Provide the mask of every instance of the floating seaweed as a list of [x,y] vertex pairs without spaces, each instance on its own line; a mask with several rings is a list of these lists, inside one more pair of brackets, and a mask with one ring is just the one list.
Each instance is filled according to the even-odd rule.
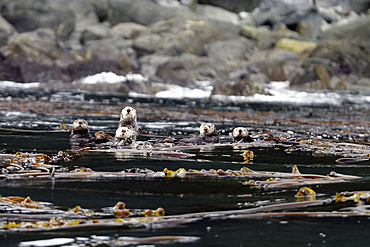
[[[101,228],[111,227],[128,228],[148,228],[153,229],[167,227],[171,227],[181,224],[186,224],[205,219],[237,219],[270,217],[333,217],[364,216],[368,217],[370,213],[370,207],[365,204],[370,202],[370,191],[354,191],[352,192],[341,192],[330,198],[318,200],[314,199],[294,202],[282,203],[243,209],[194,213],[165,216],[163,208],[158,208],[155,213],[146,211],[131,217],[114,214],[115,218],[102,218],[101,214],[96,215],[93,213],[87,214],[79,207],[69,210],[64,214],[59,213],[57,216],[53,214],[35,215],[30,215],[18,214],[22,220],[10,220],[0,226],[0,232],[39,231],[46,231],[68,229],[78,229]],[[351,207],[345,207],[337,211],[314,211],[315,207],[320,206],[320,207],[332,204],[340,204],[348,201],[352,201],[358,204]],[[112,209],[113,212],[126,208],[123,202],[118,202]],[[22,198],[8,197],[0,201],[23,202]],[[309,197],[314,192],[307,188],[301,188],[297,194],[302,194],[304,190],[308,191]],[[17,214],[3,214],[2,217],[7,218],[17,218]],[[303,212],[296,211],[290,212],[287,210],[296,210],[300,208],[311,208]],[[39,219],[43,217],[48,219],[35,221],[29,220],[24,222],[24,219]],[[72,217],[68,212],[75,213]],[[77,217],[82,213],[84,217]],[[93,210],[86,210],[90,212]],[[25,200],[31,200],[26,198]]]

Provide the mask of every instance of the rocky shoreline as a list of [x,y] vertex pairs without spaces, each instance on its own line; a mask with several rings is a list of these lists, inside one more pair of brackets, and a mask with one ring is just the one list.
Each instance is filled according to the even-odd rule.
[[77,89],[81,85],[70,83],[84,77],[109,70],[121,76],[130,72],[139,73],[147,77],[147,81],[126,81],[114,89],[118,93],[126,94],[130,91],[152,95],[162,89],[157,85],[172,84],[189,87],[197,87],[197,81],[209,81],[214,88],[214,94],[237,95],[251,95],[265,92],[263,85],[273,81],[291,81],[290,87],[302,89],[370,91],[370,28],[370,1],[360,0],[313,1],[309,0],[275,0],[233,1],[227,4],[223,1],[119,0],[3,0],[0,4],[0,81],[37,82],[44,83],[45,87],[71,89]]

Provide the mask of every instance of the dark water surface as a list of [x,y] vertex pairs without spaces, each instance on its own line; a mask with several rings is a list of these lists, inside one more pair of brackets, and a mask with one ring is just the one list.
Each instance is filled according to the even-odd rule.
[[[364,140],[368,137],[369,105],[321,106],[291,106],[287,105],[213,102],[205,100],[173,100],[123,97],[115,95],[91,95],[79,93],[60,93],[45,91],[2,92],[0,106],[0,149],[2,153],[29,152],[45,153],[51,155],[70,149],[68,140],[69,132],[58,128],[62,122],[70,126],[74,119],[83,118],[88,121],[92,132],[102,130],[113,135],[117,125],[119,112],[127,104],[137,109],[139,123],[143,130],[140,140],[145,140],[155,136],[184,136],[196,132],[201,122],[214,122],[227,142],[227,135],[233,127],[244,126],[251,130],[251,134],[257,136],[264,132],[277,131],[307,138],[350,141]],[[294,201],[298,187],[280,188],[267,190],[247,187],[241,184],[246,178],[216,178],[201,177],[193,178],[113,179],[89,180],[84,179],[60,180],[0,180],[0,196],[29,196],[34,200],[72,208],[78,205],[84,208],[95,210],[113,206],[117,201],[124,201],[128,208],[142,209],[163,207],[168,215],[223,210],[232,210]],[[0,233],[0,246],[17,246],[24,241],[47,239],[63,237],[67,238],[99,236],[120,237],[125,236],[142,237],[172,235],[200,237],[196,242],[169,244],[164,245],[224,246],[367,246],[370,242],[370,217],[291,217],[240,219],[206,219],[183,225],[161,229],[106,229],[58,231],[48,232]],[[331,171],[364,177],[350,182],[309,186],[319,194],[318,199],[332,198],[336,192],[370,190],[370,161],[340,164],[334,161],[340,157],[332,155],[313,155],[307,152],[288,153],[282,148],[249,148],[256,155],[252,164],[244,164],[241,154],[247,149],[234,149],[230,147],[219,147],[212,150],[190,150],[196,156],[179,160],[133,156],[129,157],[117,154],[89,151],[77,159],[61,164],[70,168],[87,166],[95,171],[116,171],[136,167],[160,171],[166,168],[174,170],[180,168],[238,170],[244,166],[259,171],[273,171],[290,172],[293,165],[297,165],[302,173],[326,174]],[[335,211],[336,205],[319,208],[304,208],[297,211],[314,210]],[[87,243],[94,247],[94,240]]]

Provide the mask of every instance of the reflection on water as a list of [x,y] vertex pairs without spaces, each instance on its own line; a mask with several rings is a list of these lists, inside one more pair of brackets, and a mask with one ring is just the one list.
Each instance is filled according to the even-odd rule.
[[[228,134],[234,126],[246,126],[254,137],[270,132],[287,136],[339,141],[366,141],[368,137],[369,110],[367,105],[325,106],[295,106],[258,103],[226,102],[213,102],[205,100],[184,101],[173,99],[128,98],[115,95],[99,95],[76,93],[61,93],[40,91],[1,92],[0,149],[3,154],[20,151],[53,154],[71,149],[68,142],[69,132],[59,126],[64,122],[69,128],[74,119],[85,118],[93,132],[100,130],[113,134],[117,126],[119,112],[125,105],[132,105],[137,109],[139,123],[143,130],[140,140],[145,140],[155,136],[184,136],[196,132],[200,122],[214,122],[221,133],[225,142],[229,140]],[[200,178],[176,178],[77,180],[0,180],[0,196],[16,195],[67,207],[79,206],[94,210],[114,205],[118,201],[123,201],[132,208],[152,208],[163,207],[168,215],[246,208],[295,201],[296,187],[266,190],[242,186],[243,178],[225,178],[204,177]],[[1,235],[2,244],[15,246],[24,241],[58,238],[69,238],[76,243],[76,238],[86,238],[85,244],[93,246],[93,235],[104,236],[110,239],[119,237],[186,236],[200,237],[196,241],[183,244],[199,246],[269,246],[278,244],[286,246],[351,246],[355,240],[358,245],[368,243],[367,229],[370,224],[366,217],[329,218],[291,217],[276,218],[212,220],[208,219],[187,224],[180,227],[152,230],[98,229],[91,232],[87,230],[8,234]],[[292,166],[297,165],[302,173],[327,174],[332,171],[364,177],[353,182],[310,186],[318,193],[318,199],[331,198],[336,192],[369,190],[370,161],[341,164],[334,162],[339,157],[330,155],[313,155],[307,152],[287,152],[282,148],[265,148],[258,147],[248,149],[254,152],[254,159],[247,166],[253,170],[290,172]],[[152,158],[103,152],[89,152],[63,165],[70,167],[88,167],[96,171],[118,171],[135,167],[161,171],[165,168],[175,170],[182,167],[186,169],[228,169],[237,170],[246,165],[242,156],[245,148],[218,147],[213,149],[188,151],[196,156],[178,160],[174,160],[157,157]],[[321,209],[336,210],[334,205]],[[180,244],[171,242],[168,246]]]

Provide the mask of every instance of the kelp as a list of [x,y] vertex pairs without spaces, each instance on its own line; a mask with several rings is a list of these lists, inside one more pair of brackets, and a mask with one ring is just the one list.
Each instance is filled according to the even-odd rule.
[[357,176],[342,174],[333,171],[326,175],[314,174],[304,174],[300,173],[297,167],[293,166],[291,173],[283,172],[261,171],[255,171],[246,167],[242,167],[240,170],[204,169],[188,169],[180,168],[176,170],[170,170],[165,168],[161,171],[156,171],[145,168],[133,168],[127,169],[117,172],[110,172],[94,171],[89,168],[79,168],[72,170],[69,172],[55,172],[55,169],[51,172],[27,172],[12,174],[4,174],[0,175],[0,179],[34,179],[38,178],[59,179],[114,179],[137,178],[146,178],[150,179],[154,178],[189,177],[208,177],[225,178],[229,177],[244,178],[268,178],[265,180],[251,180],[242,182],[242,184],[260,188],[265,188],[286,187],[307,185],[346,182],[355,179],[360,179],[361,177]]
[[[114,218],[110,218],[105,214],[96,214],[91,210],[83,210],[77,206],[72,209],[68,209],[64,214],[60,213],[56,215],[52,213],[39,215],[35,214],[13,213],[8,215],[4,212],[0,217],[13,219],[0,225],[0,232],[39,231],[48,231],[72,229],[110,228],[114,227],[130,229],[135,228],[147,228],[151,229],[168,228],[183,224],[188,224],[197,221],[207,219],[213,220],[220,219],[235,219],[289,217],[337,217],[364,216],[368,217],[370,214],[370,205],[366,204],[370,202],[370,191],[361,191],[341,192],[329,198],[319,200],[310,198],[314,192],[311,188],[302,188],[297,192],[296,196],[301,196],[303,190],[309,191],[308,195],[302,195],[308,197],[308,200],[298,200],[294,202],[281,203],[244,209],[204,212],[165,216],[162,207],[154,211],[157,213],[139,213],[132,217],[125,217],[113,213]],[[336,211],[322,211],[323,207],[334,204],[345,205],[344,202],[353,201],[353,207],[346,206]],[[17,197],[5,197],[0,200],[0,202],[10,202],[18,204],[28,199]],[[113,207],[109,208],[110,212],[121,209],[125,207],[124,203],[120,202]],[[315,211],[315,207],[320,207],[321,211]],[[33,221],[32,219],[39,219],[43,217],[44,220]],[[305,208],[305,211],[296,211],[301,208]],[[101,211],[106,213],[107,209]],[[38,202],[32,201],[34,203],[38,204]],[[18,218],[22,220],[15,220]]]

